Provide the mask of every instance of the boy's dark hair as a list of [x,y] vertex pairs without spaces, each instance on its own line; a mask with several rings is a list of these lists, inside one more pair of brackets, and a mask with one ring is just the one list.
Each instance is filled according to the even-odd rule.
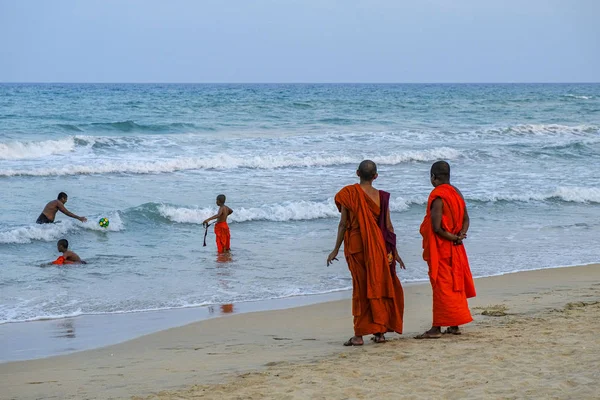
[[68,241],[65,239],[60,239],[57,244],[62,246],[67,249],[68,249],[68,245],[69,245]]
[[360,163],[360,164],[358,168],[358,173],[360,177],[361,178],[366,181],[372,181],[377,173],[377,169],[376,165],[373,161],[369,160],[365,160]]
[[220,194],[218,195],[216,200],[221,203],[224,204],[226,200],[226,196],[224,194]]
[[64,198],[66,199],[68,197],[66,193],[64,192],[60,192],[58,195],[57,199],[60,200]]

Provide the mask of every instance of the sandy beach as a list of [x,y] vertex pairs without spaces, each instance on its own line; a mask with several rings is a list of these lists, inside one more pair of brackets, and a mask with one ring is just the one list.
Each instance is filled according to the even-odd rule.
[[428,396],[463,398],[597,398],[600,388],[600,341],[594,331],[600,320],[600,264],[515,273],[476,280],[478,297],[469,302],[476,321],[465,327],[463,335],[423,341],[413,340],[413,336],[430,327],[431,297],[429,284],[406,286],[405,331],[403,335],[389,335],[388,343],[378,345],[369,342],[363,347],[345,348],[340,344],[353,334],[349,299],[283,310],[240,314],[198,322],[152,334],[113,346],[44,359],[0,364],[2,399],[107,399],[114,398],[157,399],[355,399],[387,396],[391,398],[424,398]]

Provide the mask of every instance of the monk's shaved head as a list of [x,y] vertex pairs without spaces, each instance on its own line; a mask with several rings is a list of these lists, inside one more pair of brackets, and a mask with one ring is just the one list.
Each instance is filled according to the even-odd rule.
[[377,173],[377,166],[373,161],[369,160],[365,160],[360,163],[358,168],[357,173],[360,178],[365,181],[372,181],[376,177]]
[[445,161],[438,161],[433,164],[431,168],[431,174],[437,179],[441,181],[446,181],[450,179],[450,165]]

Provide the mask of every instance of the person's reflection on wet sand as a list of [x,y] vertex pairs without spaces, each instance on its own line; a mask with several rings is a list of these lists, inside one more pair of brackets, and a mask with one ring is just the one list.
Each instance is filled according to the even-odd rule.
[[61,338],[75,338],[76,336],[74,322],[75,321],[71,319],[67,319],[57,323],[56,327],[57,335],[54,337]]
[[221,310],[222,314],[234,313],[234,305],[232,304],[222,304],[221,306]]

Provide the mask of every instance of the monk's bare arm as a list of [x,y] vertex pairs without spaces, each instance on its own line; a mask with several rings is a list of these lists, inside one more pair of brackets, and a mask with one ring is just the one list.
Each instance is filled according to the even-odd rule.
[[66,209],[66,207],[59,201],[58,200],[57,205],[58,209],[64,214],[70,217],[81,221],[85,223],[86,219],[85,217],[80,217],[73,213],[72,213]]
[[443,202],[439,197],[433,201],[431,208],[431,216],[432,226],[434,233],[443,238],[450,241],[456,242],[462,239],[458,236],[446,231],[441,227],[443,208]]
[[333,261],[338,259],[336,258],[342,243],[343,243],[345,233],[347,228],[348,214],[348,210],[342,206],[341,212],[341,216],[340,221],[338,226],[338,230],[335,247],[328,257],[327,262],[328,267]]

